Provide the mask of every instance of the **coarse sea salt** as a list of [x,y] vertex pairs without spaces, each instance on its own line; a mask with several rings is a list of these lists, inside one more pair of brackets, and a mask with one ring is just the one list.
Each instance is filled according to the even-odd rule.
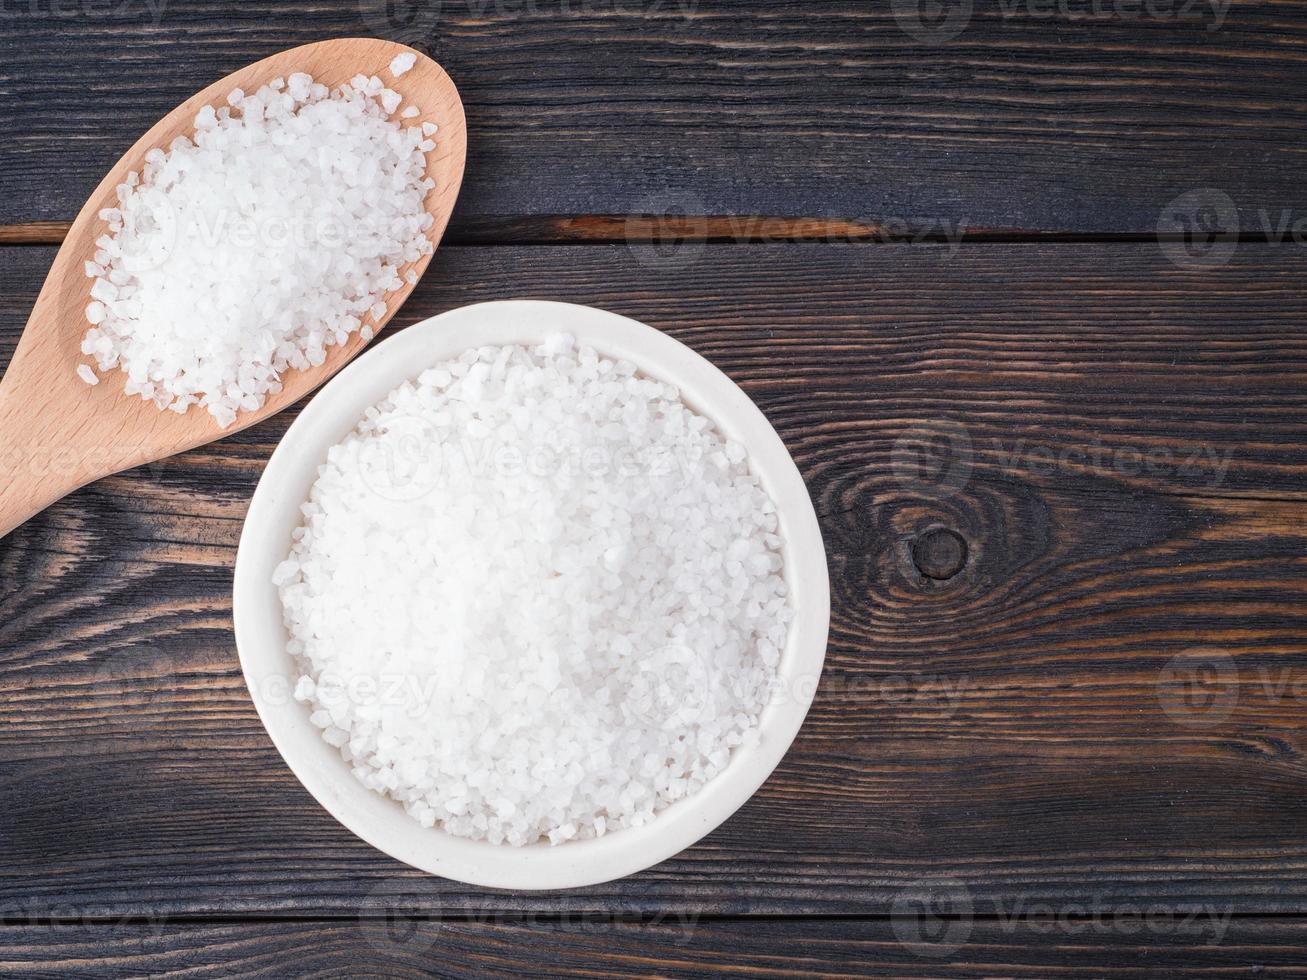
[[294,694],[363,784],[400,802],[415,820],[458,836],[514,845],[586,839],[647,823],[673,802],[691,796],[726,768],[736,747],[757,741],[760,715],[772,696],[791,616],[775,507],[749,466],[745,450],[684,404],[675,388],[558,334],[537,347],[485,347],[424,371],[366,412],[355,431],[331,448],[315,482],[287,558],[273,573],[300,676]]
[[405,74],[413,67],[416,62],[416,55],[410,52],[406,52],[398,55],[394,58],[390,64],[390,71],[393,77],[398,78]]
[[[125,391],[179,413],[198,403],[224,427],[280,390],[283,371],[323,364],[330,348],[357,332],[372,333],[386,309],[383,296],[404,284],[400,268],[433,251],[427,232],[435,222],[422,203],[434,183],[425,174],[431,133],[389,118],[402,100],[376,76],[359,75],[335,91],[298,72],[248,94],[235,88],[222,107],[204,106],[195,117],[195,133],[147,153],[142,171],[130,173],[117,190],[117,205],[99,212],[108,229],[84,270],[93,280],[82,353],[94,359],[101,372],[121,368]],[[77,371],[90,384],[94,371]]]

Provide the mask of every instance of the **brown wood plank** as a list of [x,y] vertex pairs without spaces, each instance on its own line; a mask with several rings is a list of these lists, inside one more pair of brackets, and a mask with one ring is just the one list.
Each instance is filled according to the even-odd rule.
[[1301,921],[1190,916],[1121,905],[1073,917],[1042,909],[1027,910],[1001,922],[902,918],[891,921],[827,920],[709,920],[671,915],[646,923],[575,917],[524,922],[494,917],[465,921],[385,916],[324,923],[140,924],[78,924],[0,927],[0,976],[81,977],[93,966],[96,977],[282,977],[290,975],[484,977],[488,976],[719,977],[723,975],[942,978],[1013,977],[1075,978],[1300,977],[1307,973],[1303,952],[1307,931]]
[[[777,426],[810,485],[828,543],[834,600],[832,643],[814,710],[782,768],[744,809],[698,847],[625,882],[551,896],[492,894],[408,872],[346,834],[302,792],[263,734],[241,681],[230,631],[230,569],[246,503],[287,415],[192,453],[88,486],[0,543],[0,907],[39,917],[59,908],[139,914],[339,911],[350,915],[379,882],[447,909],[686,909],[699,912],[884,912],[915,882],[959,881],[982,912],[1017,900],[1074,903],[1092,897],[1257,911],[1307,911],[1307,735],[1307,331],[1298,250],[1244,244],[1214,272],[1175,267],[1156,246],[833,247],[705,246],[668,253],[628,247],[443,248],[398,323],[473,301],[522,296],[590,302],[658,325],[713,359],[751,394]],[[0,249],[0,358],[8,356],[53,251],[44,248]],[[966,543],[966,567],[942,582],[917,573],[912,545],[941,526]],[[922,470],[921,441],[932,439],[942,467]]]
[[1307,145],[1307,7],[1269,0],[1099,4],[1024,2],[946,4],[972,13],[955,37],[917,28],[910,0],[871,4],[856,0],[784,0],[760,6],[748,0],[241,0],[121,0],[72,4],[27,0],[6,5],[0,45],[0,224],[68,219],[109,166],[153,121],[205,84],[284,47],[325,38],[372,33],[423,46],[451,72],[466,100],[469,125],[468,175],[451,240],[485,218],[603,213],[759,214],[948,230],[1152,233],[1169,201],[1195,189],[1214,188],[1230,198],[1244,232],[1286,229],[1306,215],[1301,176]]

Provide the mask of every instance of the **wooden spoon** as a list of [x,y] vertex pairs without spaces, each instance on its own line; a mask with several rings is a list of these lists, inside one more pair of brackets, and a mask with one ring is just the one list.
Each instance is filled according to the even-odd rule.
[[[78,364],[93,364],[79,349],[88,326],[84,314],[92,282],[82,267],[96,252],[95,240],[108,231],[98,212],[117,204],[116,189],[131,171],[140,171],[146,152],[194,131],[195,116],[204,105],[222,106],[234,88],[250,93],[275,78],[302,71],[333,88],[359,74],[377,75],[422,114],[400,124],[437,123],[436,149],[427,155],[427,174],[436,183],[423,203],[435,220],[427,235],[437,246],[449,220],[462,179],[467,144],[463,107],[453,82],[437,63],[405,45],[377,39],[356,38],[325,41],[290,49],[239,70],[197,93],[158,122],[108,172],[78,215],[52,265],[0,387],[0,537],[69,492],[103,476],[159,459],[225,436],[283,410],[323,383],[367,344],[356,332],[342,345],[328,348],[327,360],[319,367],[284,372],[282,392],[269,396],[260,409],[241,413],[225,430],[199,405],[180,415],[123,393],[125,375],[117,369],[102,373],[99,385],[89,386],[76,375]],[[378,332],[407,298],[413,287],[407,283],[384,298],[387,311],[375,328]],[[407,52],[417,55],[414,67],[397,79],[387,70],[394,56]],[[430,260],[429,255],[400,269],[421,276]]]

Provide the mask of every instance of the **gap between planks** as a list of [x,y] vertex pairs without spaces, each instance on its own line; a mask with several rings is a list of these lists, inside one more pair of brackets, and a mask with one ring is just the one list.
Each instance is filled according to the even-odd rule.
[[[638,925],[673,924],[678,917],[692,918],[697,923],[827,922],[879,923],[916,919],[917,913],[874,912],[704,913],[689,907],[657,912],[626,912],[601,909],[519,910],[489,908],[457,913],[434,907],[428,911],[389,910],[377,914],[315,913],[199,913],[147,915],[96,915],[72,917],[12,916],[0,917],[0,928],[28,927],[53,928],[92,926],[206,926],[268,924],[278,925],[374,922],[430,922],[434,913],[443,924],[547,925],[586,922]],[[1307,914],[1297,911],[1232,911],[1228,914],[1231,920],[1253,921],[1264,920],[1307,923]],[[943,922],[1005,923],[1010,915],[975,912],[966,914],[935,910],[930,918]],[[1092,921],[1091,915],[1065,917],[1069,922]],[[1172,912],[1187,912],[1191,909],[1181,902]]]
[[[1037,243],[1097,244],[1104,243],[1129,244],[1180,240],[1180,236],[1137,233],[1106,233],[1048,232],[1017,228],[960,228],[948,235],[934,226],[918,227],[902,222],[880,224],[841,219],[750,215],[666,216],[593,214],[589,215],[549,215],[474,219],[457,222],[444,237],[444,245],[475,246],[510,246],[575,244],[654,243],[668,240],[722,244],[841,243],[862,244],[895,243],[1004,244]],[[38,221],[0,226],[0,245],[61,245],[71,221]],[[1275,243],[1262,234],[1246,232],[1237,236],[1239,243]]]

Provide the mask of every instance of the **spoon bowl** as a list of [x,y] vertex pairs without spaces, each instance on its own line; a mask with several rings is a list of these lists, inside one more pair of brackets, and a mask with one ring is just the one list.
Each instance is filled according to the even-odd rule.
[[[402,124],[436,123],[435,150],[427,154],[427,175],[435,182],[423,204],[434,220],[426,233],[436,247],[447,225],[462,180],[466,149],[466,127],[461,101],[452,80],[435,61],[404,45],[379,39],[353,38],[319,42],[290,49],[240,69],[200,91],[164,117],[131,147],[100,182],[74,221],[50,269],[0,387],[0,537],[68,493],[96,479],[202,445],[253,424],[297,402],[350,361],[368,343],[356,331],[342,344],[328,348],[325,363],[303,370],[288,370],[281,375],[282,391],[269,395],[259,409],[242,412],[224,429],[198,405],[180,415],[123,392],[124,375],[118,369],[102,373],[99,384],[90,387],[77,376],[78,364],[89,363],[79,348],[89,325],[84,318],[91,283],[82,266],[96,253],[95,241],[109,229],[98,213],[117,204],[116,187],[143,166],[146,152],[194,131],[195,116],[204,105],[222,106],[233,88],[251,92],[276,78],[303,71],[333,89],[358,74],[377,75],[422,112]],[[404,285],[382,298],[387,310],[373,328],[378,334],[414,289],[404,273],[424,274],[431,254],[399,268]],[[416,56],[414,67],[396,79],[387,72],[392,59],[405,52]]]

